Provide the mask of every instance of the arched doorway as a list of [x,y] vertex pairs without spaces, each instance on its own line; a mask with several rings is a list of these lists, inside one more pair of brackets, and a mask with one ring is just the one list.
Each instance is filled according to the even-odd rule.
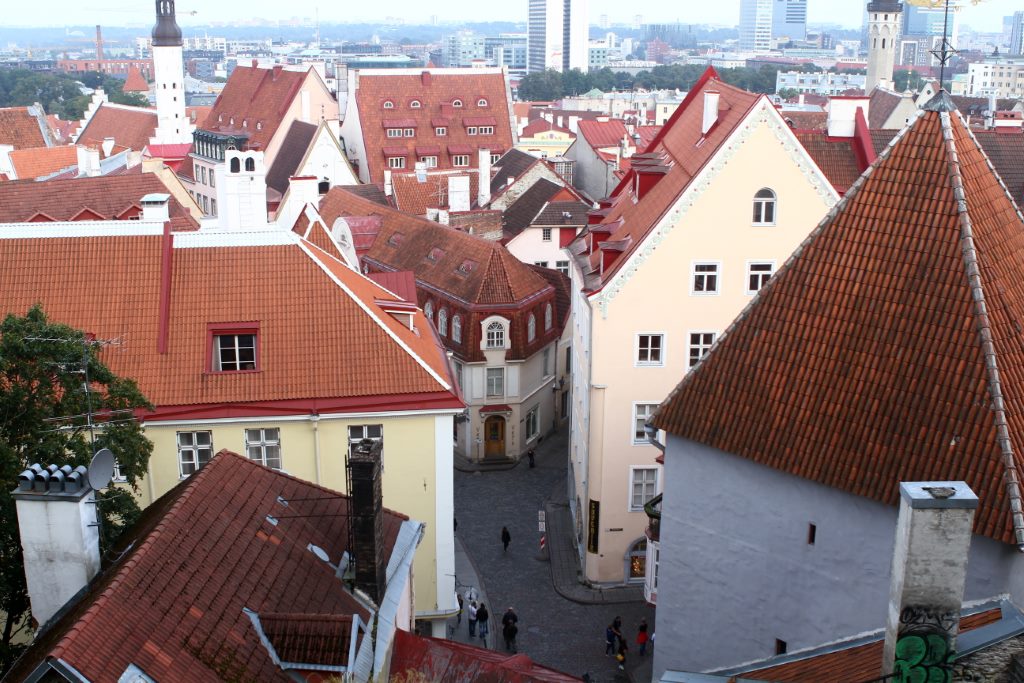
[[485,437],[485,445],[484,454],[485,458],[504,458],[506,454],[505,449],[505,432],[506,422],[504,417],[497,415],[492,415],[486,418],[484,427]]
[[625,556],[625,581],[628,583],[641,583],[645,580],[646,572],[647,537],[642,537],[631,544]]

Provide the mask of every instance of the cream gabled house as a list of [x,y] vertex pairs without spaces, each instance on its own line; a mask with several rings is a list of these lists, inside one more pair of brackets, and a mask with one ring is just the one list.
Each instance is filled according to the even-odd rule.
[[[571,499],[585,579],[600,584],[643,581],[654,570],[656,545],[649,548],[643,506],[662,491],[662,469],[643,425],[685,372],[711,348],[716,338],[837,201],[838,195],[767,98],[725,85],[710,68],[644,153],[632,156],[631,170],[568,249],[573,259],[572,424],[569,460]],[[648,588],[648,599],[655,601],[653,582]]]

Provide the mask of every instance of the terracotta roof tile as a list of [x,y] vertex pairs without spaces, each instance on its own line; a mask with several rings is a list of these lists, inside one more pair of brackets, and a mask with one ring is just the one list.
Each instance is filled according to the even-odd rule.
[[266,69],[247,66],[239,66],[234,69],[228,81],[202,125],[201,129],[216,132],[243,133],[248,136],[247,146],[251,149],[265,149],[282,123],[287,109],[307,77],[308,72],[291,71],[278,68]]
[[[288,682],[289,675],[274,663],[243,607],[256,612],[272,643],[289,656],[335,661],[349,652],[346,646],[331,656],[327,643],[346,637],[344,621],[354,614],[365,620],[369,614],[336,577],[334,568],[307,550],[309,543],[324,549],[335,563],[347,549],[349,497],[260,465],[233,453],[222,451],[203,468],[152,504],[117,549],[125,554],[101,574],[85,597],[35,643],[14,673],[19,681],[46,657],[60,658],[91,681],[115,680],[133,663],[157,680],[222,681],[227,666],[237,680]],[[405,516],[385,510],[383,516],[385,552],[390,555]]]
[[10,153],[10,159],[19,179],[23,180],[47,177],[60,171],[77,165],[77,150],[75,146],[46,147],[16,150]]
[[782,111],[780,113],[788,125],[795,130],[818,130],[822,131],[827,130],[828,125],[828,112]]
[[130,67],[128,75],[122,87],[123,92],[129,92],[148,93],[149,89],[149,85],[137,67],[133,65]]
[[11,107],[7,108],[0,108],[0,144],[12,145],[15,150],[44,147],[48,145],[48,140],[41,127],[40,117],[36,112],[35,107]]
[[[438,157],[438,169],[452,169],[450,154],[471,154],[470,166],[477,167],[475,155],[478,149],[488,149],[493,153],[502,153],[512,148],[513,140],[505,76],[501,71],[465,69],[463,73],[428,72],[430,78],[424,78],[422,74],[367,72],[360,73],[356,92],[349,95],[356,98],[366,153],[365,163],[371,182],[381,182],[386,165],[385,158],[379,152],[385,145],[401,147],[406,156],[414,157],[416,145],[436,144],[446,149]],[[385,118],[411,121],[417,125],[402,124],[403,128],[415,128],[415,137],[388,138],[381,122]],[[488,117],[494,122],[481,125],[495,125],[494,134],[485,136],[467,134],[468,119]],[[440,137],[435,135],[434,119],[446,119],[447,135]],[[394,109],[383,109],[385,99],[393,103]],[[418,100],[421,105],[418,109],[410,107],[411,100]],[[450,106],[456,100],[462,100],[462,108]],[[481,98],[487,102],[486,108],[476,105]],[[466,151],[452,151],[452,147]]]
[[384,193],[383,188],[378,184],[366,184],[341,186],[344,190],[382,206],[392,206],[388,198]]
[[855,140],[851,138],[831,138],[824,132],[793,131],[797,138],[819,168],[825,175],[834,188],[841,194],[848,190],[859,177],[862,171],[854,148]]
[[509,178],[517,179],[535,164],[540,163],[540,158],[514,148],[509,150],[492,165],[492,176],[490,188],[492,196],[507,186]]
[[419,216],[426,216],[428,208],[449,209],[448,187],[450,177],[457,176],[469,178],[469,197],[471,206],[477,206],[479,173],[475,171],[432,171],[427,173],[425,181],[420,183],[415,173],[394,174],[392,178],[393,196],[396,207],[403,212]]
[[157,117],[155,109],[147,109],[107,103],[100,106],[77,139],[76,143],[96,147],[102,145],[106,138],[113,138],[118,146],[141,151],[148,145],[157,125]]
[[[1018,342],[1018,320],[1024,319],[1024,223],[957,112],[925,111],[877,161],[720,338],[715,348],[686,376],[658,411],[654,424],[678,435],[828,486],[890,504],[898,502],[898,481],[965,480],[980,497],[974,531],[998,540],[1024,545],[1024,522],[1008,512],[1020,489],[1009,475],[1021,468],[1024,436],[1024,350]],[[997,436],[998,406],[1005,401],[1009,438],[1003,443]],[[1002,382],[995,387],[985,363],[996,364]],[[976,256],[980,278],[969,278],[971,255]],[[959,205],[956,194],[962,186],[966,201]]]
[[975,131],[975,136],[1002,180],[1016,201],[1018,208],[1024,209],[1024,134],[1017,132],[1010,134],[1001,134],[994,131]]
[[327,614],[261,613],[259,617],[261,626],[275,652],[282,662],[320,666],[348,666],[349,643],[352,632],[352,614]]

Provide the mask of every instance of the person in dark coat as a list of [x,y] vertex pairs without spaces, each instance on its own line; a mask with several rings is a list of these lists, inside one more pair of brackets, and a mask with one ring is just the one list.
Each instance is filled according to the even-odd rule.
[[530,448],[527,453],[529,464],[529,468],[535,468],[535,450],[532,448]]
[[477,631],[486,649],[487,643],[486,639],[489,632],[489,613],[484,603],[481,602],[477,610]]
[[507,528],[508,527],[503,527],[501,533],[501,540],[503,544],[503,551],[507,552],[509,546],[511,541],[511,537],[510,533]]

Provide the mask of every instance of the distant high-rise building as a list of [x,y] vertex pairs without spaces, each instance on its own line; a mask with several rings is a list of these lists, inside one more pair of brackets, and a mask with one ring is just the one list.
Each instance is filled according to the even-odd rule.
[[1010,38],[1010,54],[1015,55],[1024,55],[1024,11],[1016,11],[1013,16]]
[[529,0],[528,29],[528,72],[535,72],[550,69],[565,71],[572,69],[588,70],[589,27],[587,12],[587,0]]
[[448,67],[468,67],[473,65],[474,60],[485,59],[485,37],[468,32],[460,32],[443,37],[443,57],[444,65]]
[[772,38],[777,39],[784,37],[794,40],[805,40],[807,31],[807,0],[775,0],[772,9]]
[[607,30],[610,26],[609,22],[609,18],[607,14],[601,14],[599,21],[599,27],[603,30]]
[[775,0],[741,0],[740,10],[739,39],[739,46],[742,51],[753,52],[768,52],[771,48],[771,44],[773,23],[772,12]]
[[868,62],[865,92],[870,92],[878,85],[888,88],[892,87],[893,72],[897,45],[900,35],[903,8],[899,0],[877,0],[868,3],[868,26],[867,30],[868,48]]

